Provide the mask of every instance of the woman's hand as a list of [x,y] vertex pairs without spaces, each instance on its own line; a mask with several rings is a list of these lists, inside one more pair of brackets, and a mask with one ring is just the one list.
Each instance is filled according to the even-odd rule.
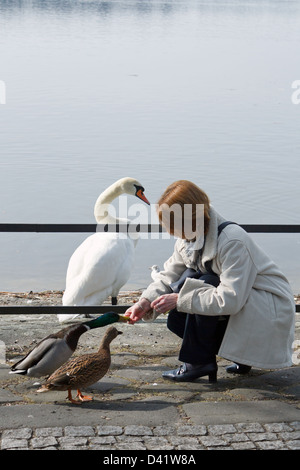
[[128,323],[133,324],[137,321],[141,319],[150,309],[151,311],[151,306],[150,301],[146,300],[148,299],[143,298],[138,302],[133,305],[128,309],[126,310],[125,314],[128,318]]
[[156,312],[161,313],[166,313],[170,310],[176,308],[177,304],[178,294],[174,293],[170,294],[165,294],[159,297],[151,303],[151,308],[156,310]]

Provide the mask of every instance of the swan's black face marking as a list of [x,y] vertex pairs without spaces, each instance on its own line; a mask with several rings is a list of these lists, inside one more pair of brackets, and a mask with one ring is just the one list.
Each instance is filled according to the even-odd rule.
[[134,184],[136,191],[135,196],[142,200],[149,205],[150,205],[150,203],[147,199],[144,194],[144,188],[141,186]]
[[143,194],[145,190],[142,186],[141,186],[134,184],[134,185],[136,189],[136,196],[138,192],[140,189]]

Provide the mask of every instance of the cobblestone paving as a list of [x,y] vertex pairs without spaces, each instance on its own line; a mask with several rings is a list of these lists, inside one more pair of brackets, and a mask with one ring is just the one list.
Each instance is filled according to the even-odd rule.
[[300,450],[300,421],[286,422],[262,424],[256,422],[252,423],[223,424],[219,425],[197,425],[165,426],[150,427],[134,425],[122,427],[118,426],[75,426],[57,427],[9,429],[3,431],[1,437],[1,450],[98,450],[162,450],[181,450],[185,451],[202,450]]

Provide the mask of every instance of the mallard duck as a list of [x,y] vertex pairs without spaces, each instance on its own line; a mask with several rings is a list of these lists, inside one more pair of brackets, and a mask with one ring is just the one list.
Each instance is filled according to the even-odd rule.
[[[111,363],[110,344],[112,340],[122,333],[114,327],[109,327],[105,333],[97,353],[87,354],[71,359],[54,372],[41,387],[36,392],[47,392],[51,390],[64,391],[68,391],[68,398],[72,403],[79,404],[82,402],[92,400],[92,397],[83,395],[81,389],[89,386],[99,381],[107,372]],[[77,390],[77,394],[78,400],[72,398],[72,390]]]
[[[62,301],[64,306],[83,306],[100,305],[111,295],[113,305],[117,305],[117,296],[122,286],[128,281],[133,268],[135,253],[135,248],[139,237],[139,233],[121,234],[110,232],[98,232],[85,239],[72,255],[68,265],[66,279],[66,286]],[[123,194],[127,194],[135,196],[147,204],[150,204],[144,194],[144,187],[135,179],[126,177],[119,180],[107,188],[98,198],[94,207],[94,214],[97,224],[109,224],[114,226],[119,223],[128,224],[131,220],[117,218],[110,214],[109,210],[114,199]],[[57,314],[60,322],[73,318],[79,314]]]
[[10,373],[15,374],[27,375],[30,377],[41,377],[50,375],[70,358],[77,346],[80,336],[88,330],[106,326],[116,322],[127,322],[128,318],[113,312],[108,312],[92,320],[77,324],[73,324],[59,331],[44,338],[23,358],[12,366]]

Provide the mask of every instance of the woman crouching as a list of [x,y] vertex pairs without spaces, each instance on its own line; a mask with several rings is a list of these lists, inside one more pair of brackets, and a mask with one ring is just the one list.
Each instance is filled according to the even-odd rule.
[[[170,185],[165,191],[158,202],[158,214],[161,223],[169,233],[178,237],[173,254],[165,263],[163,269],[143,293],[139,301],[127,310],[131,324],[141,319],[148,321],[155,319],[159,314],[169,312],[167,323],[168,328],[182,339],[179,359],[183,364],[177,369],[164,372],[162,377],[176,381],[190,381],[207,375],[210,381],[216,381],[217,371],[216,355],[235,362],[226,371],[236,373],[248,373],[252,366],[269,369],[282,368],[292,365],[292,346],[294,334],[295,305],[292,291],[286,278],[270,258],[239,225],[229,222],[216,212],[204,191],[190,181],[180,180]],[[183,216],[185,208],[189,209],[187,218]],[[170,211],[170,207],[178,209]]]

